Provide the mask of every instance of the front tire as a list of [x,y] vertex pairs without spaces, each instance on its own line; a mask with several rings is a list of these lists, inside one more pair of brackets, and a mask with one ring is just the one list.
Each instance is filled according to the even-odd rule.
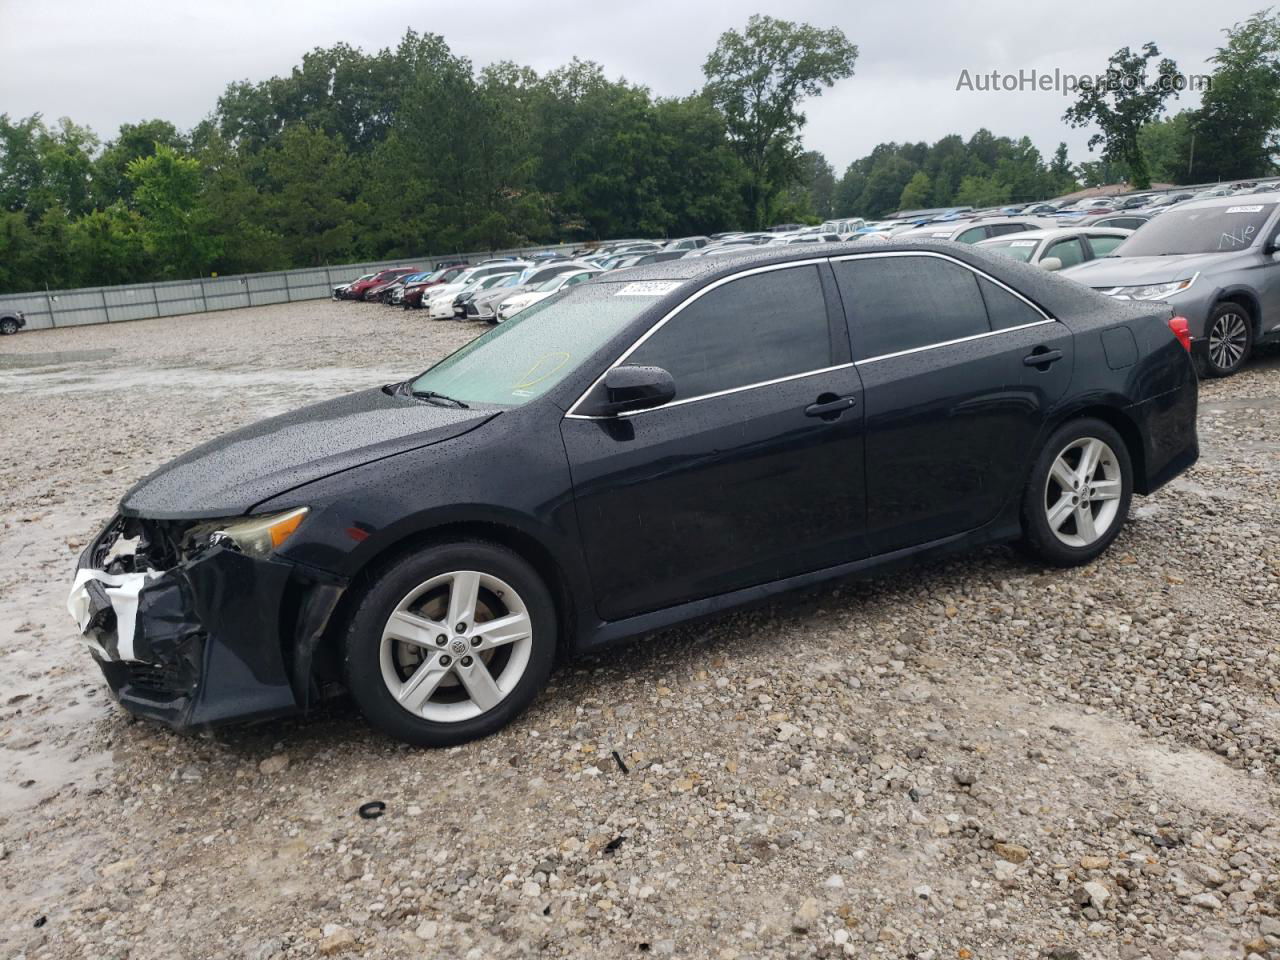
[[355,609],[346,638],[344,668],[348,689],[371,725],[389,736],[415,746],[446,747],[485,737],[506,725],[528,706],[549,677],[555,658],[558,626],[554,604],[546,586],[528,563],[507,548],[483,542],[468,541],[432,546],[391,565],[368,587]]
[[1097,558],[1115,539],[1127,518],[1133,487],[1131,458],[1122,437],[1113,427],[1101,420],[1089,418],[1068,422],[1053,432],[1040,452],[1024,491],[1022,509],[1023,547],[1032,555],[1049,564],[1062,567],[1083,565]]
[[1246,361],[1251,353],[1253,345],[1253,324],[1248,312],[1238,304],[1228,301],[1217,306],[1208,317],[1205,328],[1208,347],[1206,362],[1206,371],[1211,377],[1226,377],[1235,374]]
[[6,318],[0,322],[0,334],[7,335],[13,335],[17,333],[19,328],[17,321],[12,318]]

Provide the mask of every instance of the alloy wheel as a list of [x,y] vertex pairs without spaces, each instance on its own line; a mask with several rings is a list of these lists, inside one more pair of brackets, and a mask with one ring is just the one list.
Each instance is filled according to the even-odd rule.
[[433,722],[454,723],[474,718],[494,708],[514,690],[529,664],[533,641],[531,618],[522,598],[510,585],[493,575],[476,571],[456,571],[433,577],[413,589],[396,606],[384,626],[379,653],[383,682],[397,703],[414,716]]
[[1111,447],[1102,440],[1090,436],[1074,440],[1058,454],[1051,467],[1045,484],[1044,507],[1049,527],[1061,542],[1072,547],[1087,547],[1102,538],[1117,521],[1123,482],[1119,461]]
[[1248,321],[1242,314],[1233,311],[1222,314],[1214,323],[1209,333],[1209,349],[1210,359],[1219,370],[1231,370],[1241,362],[1248,345]]

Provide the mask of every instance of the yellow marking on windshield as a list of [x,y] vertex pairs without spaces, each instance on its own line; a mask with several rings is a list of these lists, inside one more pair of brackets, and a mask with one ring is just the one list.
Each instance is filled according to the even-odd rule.
[[[512,390],[513,392],[529,388],[551,376],[564,366],[570,360],[570,355],[566,352],[557,352],[545,355],[537,360],[523,376],[521,380],[513,385]],[[550,368],[534,376],[539,371],[539,367],[547,363],[555,363]]]

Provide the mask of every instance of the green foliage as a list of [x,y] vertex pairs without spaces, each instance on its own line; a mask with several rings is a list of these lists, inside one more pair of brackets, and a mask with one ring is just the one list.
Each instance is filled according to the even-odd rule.
[[1162,118],[1144,126],[1139,133],[1139,146],[1148,166],[1152,181],[1163,183],[1195,183],[1190,165],[1196,112],[1185,110],[1170,117]]
[[1156,44],[1148,42],[1139,54],[1124,46],[1111,56],[1105,73],[1106,83],[1083,86],[1076,101],[1062,116],[1073,127],[1096,125],[1100,130],[1092,134],[1088,142],[1091,150],[1101,144],[1103,161],[1124,164],[1128,171],[1131,184],[1138,188],[1147,188],[1151,183],[1148,165],[1139,142],[1139,133],[1142,127],[1156,120],[1169,96],[1178,97],[1173,81],[1177,76],[1177,65],[1169,57],[1156,61],[1156,76],[1148,77],[1148,65],[1161,56]]
[[1194,135],[1194,161],[1188,174],[1190,180],[1234,179],[1269,174],[1275,169],[1274,159],[1280,147],[1276,132],[1280,125],[1280,18],[1267,9],[1224,31],[1228,40],[1209,61],[1215,65],[1210,89],[1205,92],[1200,108],[1191,118]]
[[898,208],[905,210],[926,208],[930,205],[931,191],[931,181],[929,175],[923,170],[918,170],[903,189],[897,203]]
[[802,98],[820,95],[823,89],[852,75],[858,51],[839,29],[827,30],[753,14],[743,32],[725,31],[702,67],[707,80],[705,93],[725,116],[729,137],[746,171],[744,196],[752,226],[763,227],[770,218],[771,204],[795,176],[800,156],[799,135],[806,119],[799,109]]
[[221,241],[207,230],[207,212],[202,200],[202,176],[199,161],[183,156],[170,147],[159,145],[153,155],[132,160],[126,167],[126,174],[134,187],[134,201],[142,216],[141,237],[143,247],[149,255],[164,263],[164,276],[182,278],[200,276],[216,257]]
[[967,142],[957,135],[949,135],[932,144],[879,144],[870,154],[851,163],[835,190],[835,215],[882,218],[899,210],[966,205],[979,207],[1037,200],[1058,195],[1076,189],[1065,145],[1060,145],[1049,165],[1026,137],[1015,140],[980,129]]

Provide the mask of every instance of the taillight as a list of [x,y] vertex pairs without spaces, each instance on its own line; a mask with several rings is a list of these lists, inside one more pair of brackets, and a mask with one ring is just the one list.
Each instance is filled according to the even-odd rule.
[[1185,317],[1175,316],[1168,319],[1168,325],[1171,331],[1181,344],[1186,351],[1190,352],[1191,348],[1191,338],[1188,321]]

